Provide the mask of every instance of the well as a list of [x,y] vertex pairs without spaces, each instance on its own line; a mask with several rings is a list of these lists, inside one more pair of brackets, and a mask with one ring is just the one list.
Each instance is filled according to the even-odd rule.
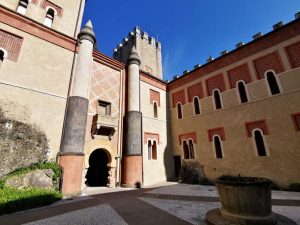
[[[216,180],[216,185],[222,207],[221,209],[215,209],[208,212],[207,211],[206,218],[208,224],[228,224],[259,225],[295,224],[294,222],[287,218],[272,212],[271,195],[271,181],[265,178],[253,177],[245,177],[223,176]],[[282,223],[283,217],[285,222]]]

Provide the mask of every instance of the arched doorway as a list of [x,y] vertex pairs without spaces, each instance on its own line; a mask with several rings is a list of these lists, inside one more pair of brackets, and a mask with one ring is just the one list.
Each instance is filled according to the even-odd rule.
[[94,151],[93,151],[89,158],[89,167],[86,176],[86,185],[90,187],[94,187],[107,186],[108,180],[109,171],[108,164],[110,162],[109,153],[104,149],[98,149]]

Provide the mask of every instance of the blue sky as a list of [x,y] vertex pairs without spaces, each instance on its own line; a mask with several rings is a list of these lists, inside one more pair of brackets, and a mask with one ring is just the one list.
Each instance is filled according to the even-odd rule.
[[300,0],[212,0],[208,1],[200,0],[146,0],[126,0],[121,1],[87,0],[83,22],[86,23],[88,19],[92,20],[97,38],[98,46],[99,50],[108,56],[112,56],[113,50],[135,25],[139,26],[151,36],[157,37],[162,44],[163,68],[164,79],[171,80],[174,75],[181,75],[183,71],[187,69],[192,70],[194,65],[198,64],[204,64],[207,58],[211,55],[216,59],[222,50],[232,50],[237,43],[241,41],[246,43],[250,41],[253,35],[259,32],[266,33],[272,30],[272,25],[282,20],[285,24],[294,19],[294,14],[300,11]]

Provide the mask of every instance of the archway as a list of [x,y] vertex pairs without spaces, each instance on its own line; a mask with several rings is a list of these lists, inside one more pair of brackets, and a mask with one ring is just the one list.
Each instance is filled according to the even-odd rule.
[[110,161],[109,153],[104,149],[98,149],[94,151],[93,151],[89,158],[89,167],[86,176],[86,185],[92,187],[96,187],[107,186],[108,180],[109,171],[108,164]]

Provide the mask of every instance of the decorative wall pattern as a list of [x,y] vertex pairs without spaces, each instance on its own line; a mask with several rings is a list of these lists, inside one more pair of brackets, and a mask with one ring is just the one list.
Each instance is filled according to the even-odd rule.
[[246,125],[247,135],[248,137],[252,137],[252,133],[254,129],[258,129],[262,130],[262,131],[264,135],[268,135],[269,134],[269,130],[267,125],[266,120],[261,120],[257,121],[247,122],[244,124]]
[[7,59],[11,60],[16,62],[18,59],[22,45],[23,41],[23,38],[5,31],[4,30],[0,30],[0,48],[2,48],[6,50],[7,52]]
[[211,96],[214,89],[218,89],[222,92],[226,90],[224,78],[223,74],[219,74],[217,75],[212,77],[206,80],[207,89],[208,95]]
[[230,83],[231,88],[235,88],[236,86],[236,82],[240,80],[243,80],[247,84],[253,81],[251,77],[249,68],[248,64],[244,64],[242,65],[241,65],[228,71],[228,76]]

